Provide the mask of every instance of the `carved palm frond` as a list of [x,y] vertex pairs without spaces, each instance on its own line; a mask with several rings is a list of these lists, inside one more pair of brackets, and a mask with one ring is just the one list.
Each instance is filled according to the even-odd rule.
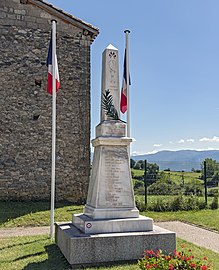
[[116,120],[120,120],[118,114],[118,113],[113,104],[113,97],[110,93],[110,90],[106,90],[104,95],[104,93],[103,93],[101,101],[102,107],[109,119]]

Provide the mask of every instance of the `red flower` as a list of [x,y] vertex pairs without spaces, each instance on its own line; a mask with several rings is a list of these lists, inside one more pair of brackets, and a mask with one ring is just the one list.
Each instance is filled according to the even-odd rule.
[[208,270],[208,267],[203,265],[204,266],[200,266],[200,270]]
[[171,260],[171,256],[169,255],[167,256],[165,256],[165,260],[167,260],[167,261]]
[[160,256],[160,250],[157,250],[156,253],[156,257],[159,258]]
[[148,270],[163,269],[174,270],[178,269],[209,270],[211,269],[211,265],[207,264],[207,261],[205,266],[202,261],[207,259],[206,255],[202,260],[195,260],[197,261],[191,260],[195,257],[192,254],[185,251],[181,252],[174,251],[174,256],[172,255],[167,255],[162,253],[162,250],[144,250],[145,256],[141,259],[143,264],[140,265],[144,267],[143,269],[147,270],[150,269]]
[[195,270],[196,268],[196,264],[195,263],[191,263],[190,266],[194,268]]
[[146,253],[151,255],[155,255],[154,251],[152,250],[146,250]]
[[174,270],[174,266],[171,264],[169,264],[169,270]]
[[146,255],[145,258],[147,259],[151,258],[150,257]]

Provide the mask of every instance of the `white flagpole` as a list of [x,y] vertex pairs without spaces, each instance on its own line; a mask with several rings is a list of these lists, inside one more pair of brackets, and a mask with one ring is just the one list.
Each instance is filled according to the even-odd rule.
[[58,23],[54,20],[52,20],[52,158],[51,179],[51,201],[50,222],[50,237],[52,240],[54,233],[54,211],[55,191],[55,167],[56,139],[56,75],[55,77],[56,70],[56,66],[55,68],[56,62],[56,23]]
[[[129,73],[130,75],[129,68],[129,36],[130,30],[125,30],[124,32],[126,35],[126,74],[127,92],[127,137],[131,138],[130,125],[130,92],[129,90],[130,83],[129,79],[130,79]],[[130,161],[130,145],[128,148],[129,159]]]

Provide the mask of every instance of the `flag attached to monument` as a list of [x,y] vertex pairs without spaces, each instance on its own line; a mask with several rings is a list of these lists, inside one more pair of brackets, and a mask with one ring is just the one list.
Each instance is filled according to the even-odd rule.
[[52,36],[50,40],[48,55],[47,60],[48,73],[47,86],[47,92],[51,94],[52,96],[52,90],[53,72],[53,64],[55,65],[55,72],[56,88],[56,92],[57,92],[60,86],[59,74],[58,69],[58,64],[57,59],[56,52],[54,52],[55,54],[55,62],[56,63],[52,63],[53,56],[52,58]]
[[[121,93],[120,108],[121,112],[124,113],[127,111],[127,71],[126,54],[126,49],[125,51],[124,62],[123,77]],[[131,85],[130,76],[129,78],[129,85]]]

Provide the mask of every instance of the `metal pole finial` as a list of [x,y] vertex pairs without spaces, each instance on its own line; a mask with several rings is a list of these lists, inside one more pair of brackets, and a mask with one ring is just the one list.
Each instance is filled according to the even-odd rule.
[[130,33],[131,31],[127,29],[123,31],[125,32],[123,33]]

